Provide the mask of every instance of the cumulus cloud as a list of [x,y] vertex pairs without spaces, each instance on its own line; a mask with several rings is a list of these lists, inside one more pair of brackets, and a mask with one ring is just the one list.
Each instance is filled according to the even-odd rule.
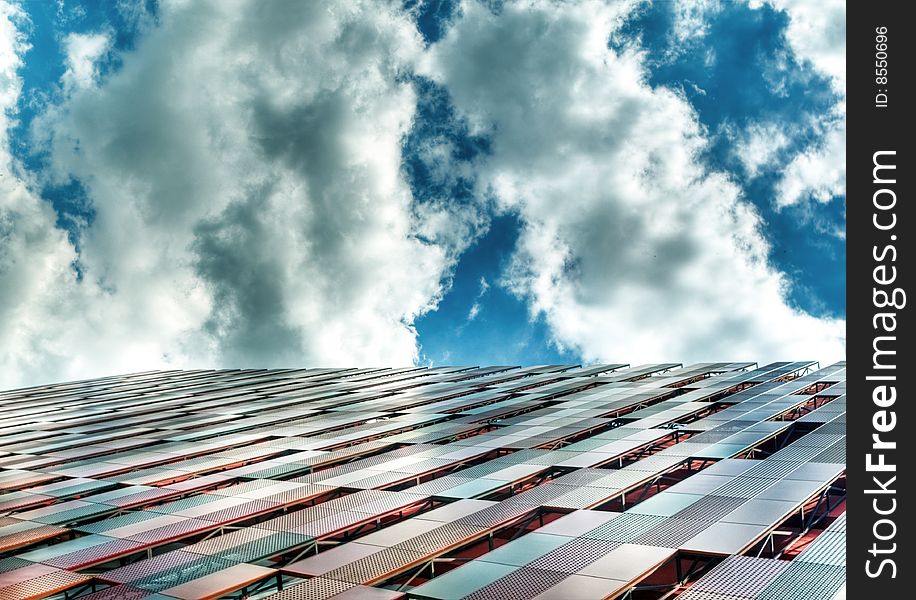
[[783,177],[777,185],[777,205],[781,207],[797,204],[810,198],[821,203],[826,203],[839,196],[846,196],[846,135],[845,100],[836,106],[829,116],[824,117],[824,122],[820,127],[822,136],[820,141],[793,157],[785,169]]
[[37,363],[59,365],[65,361],[53,343],[45,343],[56,327],[48,322],[52,315],[69,314],[67,299],[72,290],[73,274],[71,266],[75,253],[64,232],[55,226],[56,215],[51,207],[43,202],[30,191],[9,152],[8,130],[12,126],[23,83],[17,73],[22,63],[22,55],[28,48],[25,37],[21,32],[26,24],[26,16],[18,7],[0,0],[0,324],[0,379],[5,383],[16,383],[25,372],[35,376],[32,366]]
[[642,56],[634,51],[614,52],[606,44],[627,5],[586,2],[572,7],[542,0],[504,4],[497,13],[476,2],[465,2],[449,33],[431,48],[422,68],[426,74],[448,88],[457,107],[476,131],[491,135],[491,155],[479,168],[479,194],[495,194],[503,210],[517,211],[524,225],[505,284],[529,301],[533,315],[544,315],[558,344],[579,351],[585,360],[697,360],[730,357],[753,357],[765,360],[788,356],[812,356],[829,361],[844,355],[844,321],[811,317],[786,304],[787,279],[767,263],[768,248],[755,210],[740,197],[740,190],[720,174],[707,172],[697,157],[707,143],[691,107],[679,93],[647,85]]
[[[4,382],[32,381],[161,366],[247,366],[373,364],[410,364],[417,356],[413,319],[434,305],[453,253],[414,234],[426,226],[411,208],[411,192],[401,173],[401,142],[413,119],[416,101],[413,86],[404,77],[423,45],[412,21],[394,6],[375,2],[287,3],[267,11],[254,1],[170,2],[161,3],[158,26],[146,32],[132,52],[121,55],[122,68],[100,80],[94,64],[108,47],[100,36],[80,35],[67,38],[68,68],[62,87],[67,97],[33,122],[34,144],[48,152],[51,182],[80,181],[97,216],[80,234],[80,281],[69,264],[76,258],[63,233],[48,225],[53,213],[30,195],[31,211],[42,214],[42,246],[18,223],[14,234],[29,241],[20,265],[36,291],[29,297],[20,283],[6,285],[8,310],[25,326],[41,323],[4,344]],[[50,264],[40,282],[34,264]]]
[[109,50],[111,40],[109,35],[103,32],[89,34],[71,33],[66,36],[63,43],[66,55],[66,70],[62,78],[62,82],[67,91],[91,86],[96,83],[99,73],[98,62]]
[[[818,141],[798,154],[791,160],[777,189],[777,206],[787,206],[813,199],[819,202],[827,202],[835,197],[845,195],[846,179],[846,105],[846,3],[842,0],[812,3],[801,0],[766,0],[775,8],[786,12],[789,18],[786,34],[787,41],[800,62],[807,62],[829,79],[835,92],[840,98],[833,110],[824,115],[817,115],[816,129],[821,133]],[[753,1],[751,6],[760,6],[765,2]]]
[[[846,3],[842,0],[835,0],[813,3],[803,0],[764,0],[775,8],[785,11],[789,17],[786,37],[796,55],[803,60],[809,61],[820,71],[831,78],[836,89],[845,94],[846,70]],[[759,0],[752,0],[751,6],[759,6],[765,3]]]
[[[7,134],[22,96],[19,70],[27,47],[25,14],[4,0],[0,0],[0,320],[0,383],[4,386],[165,367],[407,364],[417,359],[415,319],[435,306],[463,249],[488,225],[491,209],[518,213],[523,226],[504,284],[529,301],[533,315],[544,315],[557,341],[591,360],[816,357],[830,360],[843,354],[843,321],[815,319],[786,305],[784,276],[770,268],[757,214],[724,176],[706,172],[697,158],[706,138],[681,93],[648,86],[641,54],[608,50],[607,39],[635,4],[585,2],[577,5],[533,0],[507,3],[495,13],[476,2],[464,3],[444,38],[426,50],[414,23],[396,2],[274,3],[270,11],[254,0],[162,1],[156,20],[144,12],[131,21],[142,33],[133,49],[117,54],[110,32],[75,32],[64,38],[65,70],[55,100],[32,123],[32,143],[47,159],[41,175],[27,174],[9,153]],[[419,151],[437,187],[432,197],[414,198],[403,167],[403,141],[417,118],[418,73],[447,91],[470,135],[487,139],[486,152],[456,164],[449,136],[435,136]],[[78,251],[37,189],[78,182],[95,216],[72,232]],[[483,280],[466,320],[478,319],[489,284]],[[449,189],[471,187],[474,198],[449,198]],[[688,36],[702,37],[702,22],[691,17]],[[799,196],[830,181],[804,181]],[[113,73],[99,67],[109,59],[120,67]]]
[[735,152],[748,175],[754,177],[758,175],[763,167],[769,167],[779,157],[779,153],[789,145],[791,141],[780,126],[775,123],[752,123],[739,134],[735,144]]
[[688,45],[705,37],[708,32],[708,23],[710,18],[715,16],[721,9],[721,4],[716,0],[691,0],[685,1],[672,2],[673,19],[668,47],[665,54],[664,59],[671,60]]

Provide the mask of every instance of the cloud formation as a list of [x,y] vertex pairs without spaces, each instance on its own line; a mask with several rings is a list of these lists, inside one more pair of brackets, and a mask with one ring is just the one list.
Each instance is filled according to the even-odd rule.
[[[825,115],[815,115],[814,129],[819,135],[817,141],[794,157],[787,166],[783,178],[778,185],[776,203],[781,207],[797,204],[812,199],[823,204],[838,196],[845,196],[846,180],[846,3],[842,0],[812,3],[804,0],[765,0],[775,8],[786,12],[789,18],[786,34],[787,41],[800,62],[809,62],[821,73],[829,78],[832,86],[839,99],[834,109]],[[752,5],[760,6],[763,2],[753,1]]]
[[67,35],[63,43],[66,54],[66,70],[62,78],[62,82],[66,91],[71,92],[77,88],[89,87],[95,84],[99,76],[98,61],[110,50],[111,38],[106,32],[88,34],[72,33]]
[[[139,13],[130,17],[144,33],[130,50],[115,49],[111,30],[72,32],[62,39],[64,70],[55,95],[31,125],[31,142],[46,165],[39,173],[27,172],[7,150],[23,88],[19,74],[27,48],[27,15],[13,4],[0,0],[0,323],[0,386],[158,368],[408,364],[417,360],[416,318],[435,307],[463,250],[486,228],[494,210],[518,214],[523,227],[503,283],[545,318],[556,342],[590,360],[833,358],[843,356],[843,321],[813,318],[786,305],[787,279],[769,265],[759,216],[724,175],[708,171],[699,157],[708,140],[683,92],[647,85],[643,53],[608,49],[608,38],[637,3],[559,3],[535,0],[507,3],[497,10],[469,0],[453,15],[443,38],[427,48],[412,18],[395,3],[343,0],[331,3],[287,2],[267,10],[257,0],[162,1],[157,20]],[[429,187],[421,197],[412,190],[403,148],[426,101],[451,103],[457,113],[417,147]],[[83,190],[93,214],[66,231],[41,189],[72,184]],[[816,177],[823,153],[812,147],[805,180],[787,175],[787,199],[836,188],[835,174]],[[483,313],[490,280],[458,320],[472,321]],[[469,160],[453,134],[456,126],[482,146]],[[685,37],[703,36],[702,10],[687,15]],[[830,53],[819,46],[804,50],[826,70],[834,68]],[[749,145],[748,165],[768,160],[766,147]]]
[[617,55],[606,42],[621,20],[622,4],[582,3],[574,7],[531,0],[503,5],[498,14],[475,2],[466,2],[447,35],[430,49],[424,72],[449,89],[458,108],[477,131],[492,135],[492,154],[479,171],[481,194],[494,193],[505,210],[519,211],[524,225],[506,284],[529,301],[533,315],[544,314],[558,344],[575,349],[587,360],[713,359],[725,356],[769,358],[809,355],[831,361],[844,355],[844,321],[811,317],[786,305],[787,280],[767,264],[767,247],[757,213],[723,175],[708,172],[698,158],[707,141],[688,102],[674,91],[648,86],[640,52],[629,50]]
[[22,63],[21,56],[28,48],[25,36],[21,32],[26,18],[21,9],[0,0],[0,324],[0,381],[9,384],[40,377],[43,370],[33,370],[33,364],[42,363],[49,370],[58,370],[68,359],[60,351],[57,340],[61,329],[53,323],[57,315],[69,315],[68,299],[73,291],[73,273],[71,265],[76,255],[64,232],[55,227],[55,211],[33,194],[23,179],[18,176],[15,162],[9,152],[8,130],[13,125],[22,84],[17,72]]
[[[412,319],[434,305],[448,261],[443,248],[417,239],[410,191],[400,172],[400,143],[411,122],[416,101],[412,86],[402,78],[423,45],[412,21],[394,8],[372,2],[290,3],[267,12],[259,2],[162,2],[159,26],[148,32],[118,71],[99,82],[94,62],[106,48],[103,34],[74,35],[67,39],[68,64],[63,87],[66,98],[33,123],[35,143],[48,152],[50,172],[56,184],[78,179],[91,201],[96,219],[80,233],[80,282],[69,264],[76,258],[48,207],[17,184],[41,234],[38,240],[18,221],[13,235],[22,240],[21,281],[6,266],[5,302],[23,325],[7,344],[5,383],[166,366],[409,364],[417,357]],[[13,80],[24,48],[4,49],[5,77]],[[4,39],[18,39],[8,19]],[[15,104],[15,92],[5,92],[7,108]],[[20,247],[6,243],[8,256]],[[46,275],[33,265],[48,264]]]

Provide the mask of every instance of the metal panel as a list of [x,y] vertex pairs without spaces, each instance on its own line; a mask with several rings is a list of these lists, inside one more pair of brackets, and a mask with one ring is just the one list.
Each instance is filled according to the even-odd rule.
[[232,566],[232,562],[212,557],[198,556],[198,560],[179,564],[169,569],[153,573],[145,577],[132,581],[131,586],[149,591],[157,592],[187,583],[196,579],[210,575],[226,569]]
[[745,598],[754,598],[777,576],[790,565],[789,561],[739,556],[733,556],[728,558],[699,580],[692,586],[691,591],[701,591]]
[[419,560],[421,556],[417,553],[405,551],[397,548],[388,548],[376,553],[371,554],[347,564],[327,572],[323,577],[358,584],[370,583],[377,579],[388,576]]
[[425,555],[435,553],[471,538],[480,536],[486,529],[458,522],[454,522],[441,525],[434,529],[393,546],[393,549],[407,551],[412,553]]
[[[428,582],[411,590],[411,597],[426,600],[452,600],[467,597],[514,571],[515,567],[501,564],[479,561],[471,561]],[[498,596],[490,596],[491,599]]]
[[644,515],[632,513],[623,513],[613,520],[584,534],[583,537],[588,538],[623,543],[628,543],[665,521],[665,517],[654,515]]
[[723,496],[710,495],[702,498],[679,511],[673,516],[677,518],[682,519],[705,521],[716,521],[744,503],[745,499]]
[[749,545],[766,532],[767,527],[755,525],[727,523],[714,523],[692,538],[679,545],[681,549],[704,554],[723,555],[738,553]]
[[794,561],[791,565],[782,571],[773,581],[757,594],[758,600],[782,600],[789,597],[799,600],[829,600],[845,581],[845,568],[837,566],[808,563],[798,563]]
[[[722,460],[641,502],[656,482],[694,457],[720,458],[789,427],[771,418],[811,398],[799,392],[821,380],[838,383],[825,393],[844,394],[845,365],[840,364],[787,381],[776,380],[813,364],[785,362],[738,373],[751,364],[646,365],[608,374],[548,365],[524,369],[408,369],[183,371],[152,372],[0,393],[0,415],[11,424],[4,449],[19,454],[1,457],[0,503],[17,518],[0,518],[0,552],[51,541],[0,561],[0,572],[28,568],[36,560],[49,587],[61,565],[73,570],[122,558],[130,564],[99,575],[114,585],[96,598],[153,597],[164,590],[192,596],[226,572],[269,574],[251,564],[283,555],[339,544],[290,566],[286,573],[313,577],[276,595],[280,598],[328,598],[338,594],[398,597],[398,592],[367,587],[491,536],[498,548],[409,592],[418,597],[532,598],[600,597],[622,593],[677,549],[724,556],[744,549],[840,475],[845,459],[845,395],[801,418],[817,428],[763,460]],[[742,586],[715,588],[715,569],[681,597],[741,600],[754,589],[771,594],[831,600],[845,557],[843,519],[838,519],[775,577],[771,567],[788,561],[747,563]],[[668,426],[715,406],[725,409],[676,429],[692,436],[664,449],[650,445],[676,432]],[[620,497],[625,500],[623,514],[581,509],[558,519],[548,509],[580,509]],[[461,500],[428,510],[450,499],[499,496],[499,502]],[[81,537],[63,539],[68,530],[53,524],[72,524]],[[174,542],[191,538],[199,541],[172,551]],[[561,450],[546,449],[556,443],[576,439]],[[241,522],[243,528],[224,532],[223,526]],[[628,453],[627,467],[619,468],[618,457]],[[511,528],[524,523],[527,533]]]

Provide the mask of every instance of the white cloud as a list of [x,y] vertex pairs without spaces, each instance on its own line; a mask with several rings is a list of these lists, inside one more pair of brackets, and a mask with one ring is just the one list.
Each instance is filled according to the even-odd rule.
[[[831,79],[837,91],[845,95],[846,73],[846,3],[842,0],[829,0],[813,3],[806,0],[764,0],[778,10],[786,11],[789,17],[786,37],[797,57],[811,62],[814,67]],[[764,3],[758,0],[751,0],[751,7],[758,7]]]
[[474,320],[479,315],[481,308],[480,303],[475,301],[472,305],[468,313],[467,320],[469,322]]
[[469,310],[466,320],[468,322],[475,320],[480,313],[482,309],[481,301],[488,291],[490,287],[490,285],[484,277],[481,277],[479,284],[479,290],[471,307]]
[[[34,142],[49,151],[51,182],[81,181],[97,217],[80,231],[79,255],[55,223],[57,215],[33,190],[48,182],[20,175],[5,138],[22,91],[17,72],[26,48],[24,14],[0,1],[0,321],[0,383],[4,386],[160,367],[401,364],[417,360],[415,318],[435,304],[457,255],[488,222],[485,212],[442,197],[417,205],[401,173],[401,143],[415,115],[415,90],[406,77],[416,65],[447,87],[472,131],[492,135],[492,154],[450,172],[447,147],[430,146],[424,157],[440,178],[478,176],[481,199],[496,195],[500,210],[517,210],[524,225],[507,283],[546,316],[558,342],[578,349],[587,358],[642,360],[795,356],[830,359],[842,354],[843,323],[800,314],[784,304],[785,280],[768,265],[757,217],[723,176],[706,174],[694,156],[706,141],[687,102],[677,94],[645,85],[641,55],[609,52],[605,41],[632,4],[508,2],[498,17],[474,3],[465,4],[448,36],[426,54],[414,24],[395,7],[375,2],[292,3],[272,12],[255,0],[163,1],[158,24],[138,15],[142,35],[134,51],[118,56],[122,68],[100,81],[98,66],[112,50],[109,34],[75,34],[66,39],[67,69],[60,86],[64,97],[33,123]],[[84,277],[78,280],[72,264],[78,259]]]
[[72,91],[73,89],[89,87],[95,84],[99,75],[98,62],[109,50],[111,42],[110,36],[105,32],[91,34],[71,33],[66,36],[63,42],[66,56],[66,70],[62,77],[62,82],[67,91]]
[[690,0],[673,2],[671,6],[673,13],[671,38],[667,52],[667,58],[674,58],[683,47],[704,38],[708,32],[708,20],[721,10],[722,6],[718,0]]
[[[800,62],[808,62],[818,71],[829,79],[834,91],[841,98],[833,110],[824,115],[816,115],[822,140],[793,157],[777,189],[777,206],[783,207],[812,199],[819,202],[827,202],[833,197],[845,195],[846,181],[846,105],[846,3],[842,0],[814,3],[804,0],[766,0],[776,9],[785,11],[789,18],[786,37],[793,52]],[[750,5],[758,7],[764,3],[754,0]]]
[[[104,44],[90,36],[71,38],[68,97],[33,123],[35,141],[50,151],[51,176],[59,182],[75,177],[83,184],[97,217],[81,234],[81,283],[69,267],[75,256],[63,233],[49,225],[54,213],[31,195],[28,201],[43,241],[17,223],[14,234],[30,246],[2,262],[8,274],[11,261],[30,282],[4,285],[6,312],[22,324],[5,339],[1,379],[8,384],[168,366],[278,366],[411,363],[418,354],[412,320],[434,304],[456,249],[416,240],[414,232],[435,227],[415,220],[440,216],[432,207],[424,215],[412,212],[410,191],[401,174],[401,141],[414,116],[414,87],[403,79],[423,45],[413,23],[395,8],[373,2],[289,3],[281,10],[265,11],[258,1],[169,2],[160,4],[160,24],[140,39],[134,52],[122,55],[123,67],[99,83],[94,66]],[[48,265],[44,275],[34,265]]]
[[575,6],[531,0],[504,5],[498,15],[474,2],[465,2],[452,28],[431,50],[423,70],[450,90],[458,109],[476,129],[492,135],[492,155],[480,167],[481,194],[493,191],[504,210],[517,210],[524,224],[506,284],[530,301],[532,313],[543,313],[559,345],[579,350],[585,360],[692,360],[750,357],[761,360],[790,357],[842,358],[844,352],[844,321],[813,318],[786,305],[786,278],[767,264],[767,245],[761,234],[758,215],[724,176],[707,172],[697,158],[706,141],[690,105],[678,93],[648,86],[640,54],[616,54],[605,44],[627,6],[586,2]]
[[826,203],[839,196],[846,196],[846,127],[845,101],[834,108],[834,118],[822,126],[823,133],[820,142],[796,155],[785,168],[784,175],[777,186],[777,205],[781,207],[800,203],[809,198],[821,203]]
[[791,141],[782,127],[775,123],[752,123],[741,132],[735,141],[735,153],[743,165],[745,170],[750,177],[756,177],[762,168],[771,166],[778,157],[780,151],[787,147]]
[[58,365],[63,360],[54,342],[46,343],[48,335],[56,330],[51,315],[69,314],[68,298],[72,291],[73,274],[71,266],[75,253],[64,232],[56,228],[54,211],[31,192],[23,179],[18,176],[15,162],[9,152],[8,130],[12,125],[23,84],[17,73],[28,45],[21,31],[26,26],[26,15],[16,6],[0,0],[0,324],[0,382],[12,384],[35,374],[31,369],[36,362]]
[[26,17],[22,10],[4,0],[0,5],[0,126],[0,135],[6,136],[6,131],[10,114],[14,109],[22,88],[22,83],[18,75],[17,71],[21,65],[21,56],[29,47],[24,35],[19,29],[26,23]]

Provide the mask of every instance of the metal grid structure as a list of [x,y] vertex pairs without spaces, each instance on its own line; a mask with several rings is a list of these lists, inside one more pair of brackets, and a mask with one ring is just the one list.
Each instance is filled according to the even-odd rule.
[[424,600],[624,597],[638,590],[642,597],[831,599],[841,594],[845,568],[844,489],[845,461],[845,363],[819,368],[811,360],[758,365],[751,363],[565,365],[476,367],[188,371],[151,372],[0,392],[0,598],[133,599],[254,598]]

